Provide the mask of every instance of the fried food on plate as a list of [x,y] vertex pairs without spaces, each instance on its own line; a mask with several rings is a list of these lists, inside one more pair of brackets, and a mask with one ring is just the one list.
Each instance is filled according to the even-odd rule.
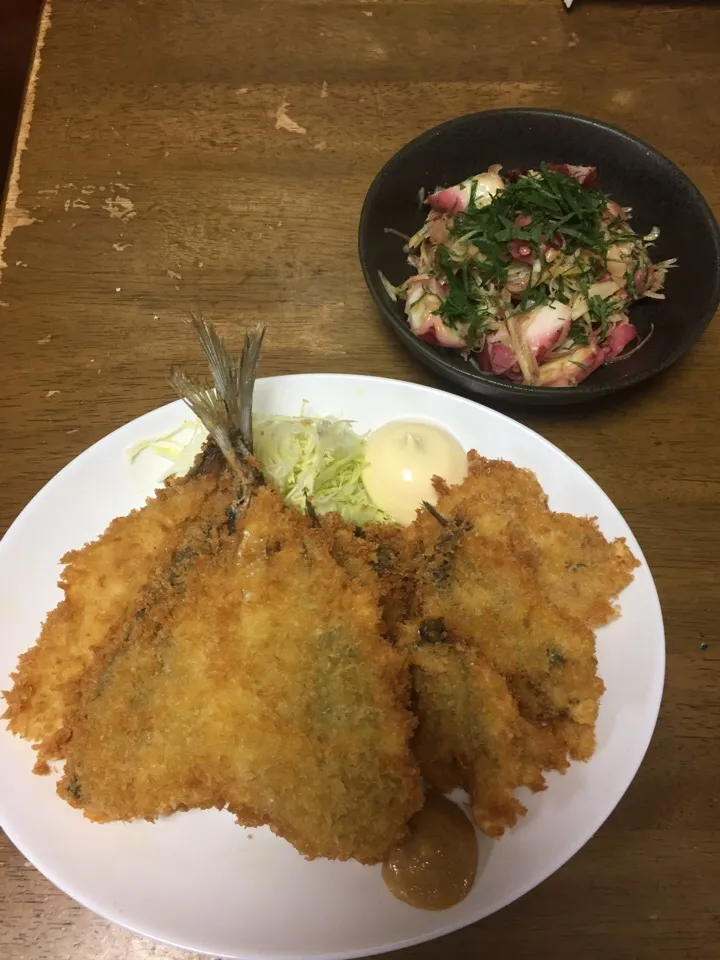
[[[67,554],[61,562],[66,564],[59,583],[66,595],[45,621],[37,644],[20,657],[12,689],[4,693],[7,704],[4,716],[11,731],[34,742],[38,755],[37,772],[47,772],[47,761],[58,758],[58,742],[67,737],[66,718],[74,707],[83,673],[91,664],[95,649],[104,642],[109,632],[132,620],[136,597],[149,581],[156,589],[163,576],[167,576],[169,589],[175,586],[190,554],[211,547],[210,531],[224,525],[238,495],[243,495],[216,443],[210,442],[185,478],[171,479],[143,507],[113,521],[104,533],[95,541]],[[249,336],[237,373],[243,383],[253,384],[262,340],[262,333]],[[215,337],[212,344],[214,377],[223,390],[237,396],[237,387],[221,380],[229,375],[216,358]],[[245,387],[238,428],[247,429],[252,406]]]
[[325,513],[318,521],[328,538],[334,558],[356,579],[373,592],[381,606],[385,625],[388,635],[392,640],[397,625],[407,618],[412,595],[415,586],[411,568],[410,544],[403,528],[394,524],[373,523],[361,528],[348,523],[338,513]]
[[[170,481],[142,508],[113,521],[105,532],[95,541],[62,557],[65,566],[59,582],[65,597],[45,620],[38,642],[19,658],[12,689],[4,693],[8,705],[4,715],[11,731],[36,743],[38,772],[46,771],[46,761],[57,758],[56,742],[75,703],[82,675],[92,662],[94,650],[117,624],[127,620],[136,597],[157,570],[165,570],[170,577],[174,568],[182,565],[183,544],[194,535],[203,538],[208,518],[214,513],[217,526],[226,522],[226,512],[234,497],[234,488],[218,472],[218,458],[204,456],[188,476]],[[204,517],[202,531],[197,524],[197,517]]]
[[213,374],[213,390],[177,372],[173,382],[211,435],[187,477],[169,481],[143,508],[115,521],[98,540],[68,555],[61,583],[66,597],[48,617],[36,646],[21,658],[6,698],[9,728],[37,745],[36,772],[47,772],[49,759],[65,761],[58,793],[93,821],[148,819],[190,808],[222,807],[246,825],[267,824],[305,855],[379,862],[405,834],[408,821],[424,802],[419,778],[446,793],[460,786],[469,792],[475,821],[489,836],[499,836],[525,812],[517,788],[545,789],[545,773],[591,757],[602,682],[598,676],[593,629],[616,616],[615,597],[630,581],[637,562],[622,539],[608,542],[591,519],[552,512],[534,473],[470,453],[466,480],[452,488],[438,480],[438,504],[421,511],[409,528],[380,524],[356,527],[334,514],[299,513],[268,483],[252,453],[252,394],[263,330],[248,335],[241,360],[233,360],[212,327],[198,319],[194,325]]
[[116,636],[88,684],[72,726],[61,793],[94,820],[148,818],[188,807],[227,806],[246,825],[266,823],[308,856],[353,857],[364,862],[380,861],[422,801],[417,770],[407,745],[414,724],[407,703],[407,674],[403,656],[383,640],[381,616],[372,592],[353,582],[332,557],[323,533],[268,488],[258,491],[234,535],[226,534],[218,550],[198,558],[188,571],[184,599],[168,617],[164,607],[148,608],[131,645]]
[[185,496],[175,496],[179,483],[164,490],[143,509],[114,520],[98,540],[65,555],[61,561],[65,566],[59,581],[66,597],[47,617],[37,644],[20,657],[13,686],[6,696],[8,706],[5,716],[13,732],[38,742],[53,737],[62,726],[68,703],[74,701],[74,686],[92,658],[92,652],[118,618],[122,616],[147,578],[148,570],[158,563],[184,522],[201,508],[204,498],[201,484],[191,485]]
[[404,833],[408,819],[423,804],[418,769],[408,745],[415,721],[408,707],[408,673],[405,655],[386,642],[377,590],[354,579],[333,557],[329,538],[313,519],[285,506],[280,495],[266,485],[252,456],[249,405],[255,368],[232,361],[211,329],[199,321],[195,326],[215,372],[217,394],[179,375],[174,381],[213,436],[205,457],[222,464],[217,481],[218,499],[208,501],[179,532],[176,543],[148,573],[141,589],[92,649],[54,745],[55,754],[66,761],[58,793],[95,821],[149,818],[193,807],[226,807],[245,825],[267,824],[306,855],[378,862]]
[[[443,791],[462,786],[469,791],[475,820],[486,833],[497,837],[525,810],[513,794],[516,787],[544,788],[543,770],[566,770],[570,759],[587,760],[594,750],[594,729],[603,683],[597,675],[594,634],[588,625],[614,616],[613,596],[628,583],[636,562],[622,540],[609,545],[592,521],[551,512],[535,476],[501,461],[487,461],[472,453],[468,478],[453,489],[441,486],[437,508],[422,512],[406,533],[411,549],[415,594],[410,616],[398,630],[398,640],[411,658],[416,710],[420,719],[415,745],[424,777]],[[582,571],[597,569],[596,582]]]
[[527,731],[506,681],[472,645],[447,634],[439,621],[426,620],[422,625],[420,639],[414,638],[412,675],[419,725],[413,745],[424,776],[434,787],[446,793],[463,786],[470,795],[473,817],[478,826],[491,837],[500,835],[505,825],[513,825],[525,809],[514,794],[516,787],[523,785],[542,789],[541,766],[526,754],[524,743]]
[[547,497],[533,473],[506,461],[485,459],[472,450],[468,456],[468,476],[463,483],[451,488],[441,484],[438,511],[452,515],[458,512],[478,531],[492,539],[504,532],[515,539],[526,563],[534,569],[547,596],[561,609],[595,627],[608,622],[618,614],[612,600],[631,582],[634,570],[639,564],[622,538],[609,541],[600,532],[594,519],[550,511]]

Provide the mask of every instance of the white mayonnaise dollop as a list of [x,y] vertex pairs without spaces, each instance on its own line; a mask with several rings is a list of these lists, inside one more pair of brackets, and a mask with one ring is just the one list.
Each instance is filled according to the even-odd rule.
[[409,421],[392,421],[375,430],[368,438],[365,451],[367,465],[363,472],[363,480],[368,493],[377,506],[398,523],[410,525],[424,499],[434,505],[438,498],[432,484],[432,477],[439,476],[449,484],[461,483],[467,472],[467,456],[459,442],[444,429],[429,423]]

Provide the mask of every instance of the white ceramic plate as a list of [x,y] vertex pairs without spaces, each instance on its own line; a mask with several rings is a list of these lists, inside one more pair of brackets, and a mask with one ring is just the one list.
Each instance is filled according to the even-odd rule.
[[[358,376],[300,375],[259,380],[256,391],[256,412],[296,415],[306,399],[309,414],[332,414],[353,419],[361,432],[396,418],[424,419],[446,426],[466,449],[477,448],[484,456],[504,458],[535,471],[554,509],[596,516],[606,537],[624,536],[641,563],[632,585],[622,595],[622,618],[598,632],[598,666],[607,688],[600,709],[597,752],[588,764],[574,764],[565,776],[551,774],[547,791],[523,798],[530,811],[500,842],[480,837],[482,869],[469,898],[452,909],[438,913],[415,910],[393,898],[383,885],[379,867],[363,867],[353,862],[305,861],[291,846],[268,831],[239,829],[229,814],[215,811],[181,813],[155,823],[94,825],[56,796],[54,778],[32,775],[33,754],[29,745],[0,728],[0,822],[19,850],[56,885],[90,909],[130,929],[177,946],[227,958],[351,958],[391,950],[445,934],[493,913],[540,883],[581,848],[613,810],[630,783],[646,751],[658,713],[664,677],[664,631],[656,589],[637,542],[616,508],[583,470],[547,441],[515,422],[473,402],[414,384]],[[61,555],[99,535],[113,518],[140,504],[162,469],[162,460],[147,466],[140,483],[125,454],[129,444],[171,430],[189,417],[179,401],[149,413],[100,441],[63,469],[24,510],[0,544],[0,689],[5,689],[18,655],[34,643],[46,614],[62,596],[56,585]]]

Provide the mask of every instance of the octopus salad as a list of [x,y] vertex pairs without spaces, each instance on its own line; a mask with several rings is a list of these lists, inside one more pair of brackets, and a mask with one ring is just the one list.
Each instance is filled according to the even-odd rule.
[[649,339],[640,340],[628,313],[631,305],[642,298],[664,299],[663,286],[673,259],[653,264],[649,251],[659,234],[657,227],[642,237],[629,226],[630,208],[624,208],[598,189],[596,167],[541,163],[539,169],[515,169],[503,174],[499,164],[454,186],[437,190],[424,201],[430,210],[421,229],[408,240],[406,248],[414,274],[397,288],[382,278],[390,297],[404,300],[409,327],[418,338],[437,346],[457,350],[480,370],[521,384],[550,387],[574,387],[602,365],[627,357]]

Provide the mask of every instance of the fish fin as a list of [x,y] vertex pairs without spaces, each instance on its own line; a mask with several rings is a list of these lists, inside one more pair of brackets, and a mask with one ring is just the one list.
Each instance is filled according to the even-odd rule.
[[225,457],[229,465],[239,474],[245,473],[241,462],[232,440],[232,433],[225,404],[214,389],[178,370],[173,370],[171,374],[171,383],[176,392],[203,424]]
[[256,468],[241,462],[252,455],[252,402],[254,385],[265,328],[261,324],[246,334],[242,354],[239,359],[233,358],[224,342],[214,327],[201,316],[193,315],[192,322],[195,332],[206,356],[215,385],[214,389],[177,369],[171,372],[171,382],[175,390],[201,421],[215,441],[233,470],[240,475],[257,474]]
[[429,501],[423,500],[422,504],[435,519],[439,523],[445,527],[449,526],[449,521],[436,510],[436,509]]
[[208,322],[202,314],[192,314],[190,318],[195,334],[205,354],[216,389],[219,395],[224,398],[232,392],[234,381],[234,372],[235,362],[226,345],[213,325]]
[[253,399],[253,390],[258,368],[261,349],[266,329],[264,325],[258,324],[254,329],[245,334],[243,350],[240,360],[235,369],[235,380],[233,398],[237,412],[234,418],[235,426],[251,454],[254,450],[252,423]]
[[252,413],[253,391],[265,329],[264,325],[259,325],[245,335],[242,353],[239,359],[232,356],[216,329],[201,315],[193,315],[191,319],[195,333],[206,356],[218,395],[223,399],[228,420],[231,425],[230,434],[232,440],[238,444],[239,452],[244,456],[251,456],[253,449],[252,424]]

